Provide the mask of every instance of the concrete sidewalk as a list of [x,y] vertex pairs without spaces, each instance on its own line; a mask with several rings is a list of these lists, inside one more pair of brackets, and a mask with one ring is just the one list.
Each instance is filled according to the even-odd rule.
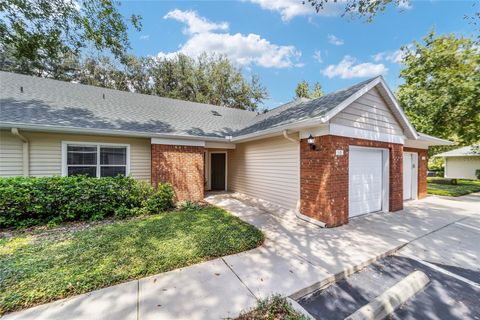
[[332,229],[322,229],[297,219],[291,212],[238,195],[221,194],[208,197],[207,201],[224,208],[265,232],[266,241],[263,246],[249,251],[161,274],[137,280],[11,314],[6,315],[3,319],[202,319],[218,319],[237,316],[239,312],[255,306],[257,299],[276,293],[293,297],[302,295],[332,280],[335,275],[355,270],[382,256],[397,250],[413,240],[420,238],[454,223],[466,223],[477,226],[480,219],[480,194],[457,198],[429,197],[423,200],[405,203],[405,210],[395,213],[369,215],[353,219],[348,225]]

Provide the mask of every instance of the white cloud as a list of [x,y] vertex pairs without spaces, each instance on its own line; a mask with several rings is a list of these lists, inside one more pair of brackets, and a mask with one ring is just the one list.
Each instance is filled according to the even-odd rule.
[[150,35],[141,35],[139,39],[142,40],[149,40],[150,39]]
[[399,9],[404,10],[409,10],[413,8],[413,7],[410,0],[400,0],[397,5]]
[[330,43],[334,45],[339,46],[344,44],[344,40],[339,38],[332,34],[330,34],[329,36],[328,34],[328,39],[329,43]]
[[[406,53],[400,49],[393,51],[388,51],[380,52],[372,56],[372,57],[375,62],[386,61],[393,63],[401,64]],[[412,45],[408,45],[406,50],[412,50]]]
[[[341,12],[340,7],[338,3],[331,2],[327,2],[321,10],[317,13],[315,10],[306,0],[304,5],[301,0],[243,0],[259,5],[262,9],[276,12],[280,13],[281,17],[283,21],[288,21],[295,17],[300,16],[318,15],[329,16],[333,16],[337,15]],[[341,0],[337,2],[345,2]]]
[[348,55],[343,57],[339,64],[335,65],[330,65],[321,71],[323,75],[327,76],[329,78],[339,77],[343,79],[358,78],[365,77],[369,77],[386,74],[389,70],[383,64],[365,63],[357,63],[357,59]]
[[315,50],[313,56],[311,57],[315,58],[313,59],[319,63],[323,63],[322,54],[320,50]]
[[[267,68],[276,68],[299,67],[304,65],[298,62],[301,54],[294,46],[288,45],[287,46],[274,44],[267,40],[256,34],[250,34],[246,35],[238,33],[234,34],[217,32],[211,32],[214,30],[225,30],[221,28],[211,26],[218,26],[218,24],[208,22],[205,18],[198,16],[196,12],[184,12],[177,9],[169,13],[164,17],[169,18],[173,16],[172,12],[178,17],[184,17],[188,15],[189,19],[176,19],[187,24],[189,38],[185,43],[180,46],[178,51],[166,53],[160,52],[157,56],[168,58],[175,56],[178,53],[182,53],[192,57],[197,57],[203,52],[220,54],[225,55],[234,63],[238,65],[247,67],[253,64]],[[202,20],[202,24],[197,22]]]
[[188,26],[183,32],[187,34],[192,34],[203,33],[217,30],[218,31],[224,31],[228,30],[229,26],[228,22],[214,23],[209,21],[205,18],[200,16],[194,11],[182,11],[178,9],[168,12],[164,17],[164,19],[173,19],[184,23]]

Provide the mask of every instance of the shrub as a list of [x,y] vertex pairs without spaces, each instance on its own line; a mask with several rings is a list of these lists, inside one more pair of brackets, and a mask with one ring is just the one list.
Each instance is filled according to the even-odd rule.
[[196,211],[201,209],[202,207],[202,205],[198,203],[192,201],[186,200],[188,201],[185,201],[180,204],[180,208],[181,210],[190,211]]
[[475,174],[478,180],[479,178],[480,180],[480,169],[477,169],[475,172]]
[[172,208],[174,203],[173,204],[174,192],[173,188],[170,184],[166,183],[167,184],[161,184],[157,186],[156,192],[147,199],[144,204],[146,210],[150,213],[156,213],[167,210]]
[[[27,177],[0,178],[0,228],[11,227],[24,227],[41,224],[47,224],[52,225],[67,221],[84,220],[99,220],[110,216],[114,216],[122,218],[138,214],[141,207],[148,202],[151,196],[161,199],[161,203],[171,204],[173,200],[173,189],[169,200],[170,193],[163,192],[161,198],[158,191],[155,195],[153,188],[145,183],[137,181],[129,177],[107,177],[98,179],[81,176],[71,176],[69,177],[47,177],[43,178]],[[163,185],[159,189],[164,190]]]

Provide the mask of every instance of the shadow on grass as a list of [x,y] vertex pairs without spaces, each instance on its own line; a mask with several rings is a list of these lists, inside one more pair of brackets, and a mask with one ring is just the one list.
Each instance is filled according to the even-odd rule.
[[179,211],[164,213],[138,220],[125,221],[78,232],[68,239],[56,242],[51,240],[40,242],[29,241],[28,236],[13,238],[0,242],[0,314],[108,286],[125,281],[172,270],[210,259],[255,248],[263,242],[263,235],[259,230],[222,210],[214,207],[206,207],[197,211]]

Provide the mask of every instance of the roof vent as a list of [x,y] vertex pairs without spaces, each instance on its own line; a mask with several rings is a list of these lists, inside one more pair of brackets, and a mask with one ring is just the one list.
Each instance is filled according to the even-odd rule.
[[103,99],[105,99],[105,94],[103,92]]
[[221,116],[221,114],[214,110],[211,110],[212,115],[217,116]]
[[20,87],[20,92],[23,93],[24,91],[23,86]]

